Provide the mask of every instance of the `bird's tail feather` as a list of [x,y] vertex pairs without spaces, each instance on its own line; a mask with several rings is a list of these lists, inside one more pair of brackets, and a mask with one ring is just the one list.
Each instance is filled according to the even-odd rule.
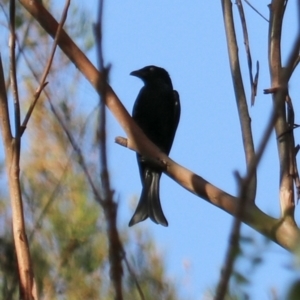
[[168,223],[163,213],[160,201],[159,194],[159,186],[160,174],[155,172],[147,171],[144,182],[143,187],[142,193],[137,207],[135,212],[128,225],[131,226],[146,219],[148,216],[154,223],[160,224],[164,226],[168,226]]

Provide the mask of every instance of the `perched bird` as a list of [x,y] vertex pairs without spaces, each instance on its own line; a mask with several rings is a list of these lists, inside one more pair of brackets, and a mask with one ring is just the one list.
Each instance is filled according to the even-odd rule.
[[[135,102],[133,109],[132,117],[148,138],[166,154],[169,154],[174,138],[179,121],[180,115],[180,104],[178,91],[173,90],[172,82],[169,75],[165,69],[154,66],[147,66],[139,70],[131,72],[130,74],[139,78],[145,83],[140,91]],[[148,217],[154,222],[168,227],[168,223],[163,213],[160,201],[159,192],[159,183],[162,171],[157,166],[156,168],[148,161],[137,153],[137,160],[139,167],[140,175],[143,187],[139,202],[135,212],[129,223],[129,227],[144,220]]]

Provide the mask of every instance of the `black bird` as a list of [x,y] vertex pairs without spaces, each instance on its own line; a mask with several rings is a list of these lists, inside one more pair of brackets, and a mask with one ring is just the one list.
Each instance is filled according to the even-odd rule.
[[[130,75],[138,77],[144,82],[144,87],[140,90],[133,108],[132,116],[135,121],[143,131],[148,138],[166,154],[169,154],[174,138],[179,121],[180,115],[180,104],[178,91],[173,90],[172,82],[169,75],[165,69],[154,66],[147,66],[139,70],[131,72]],[[137,154],[137,160],[139,167],[140,175],[143,187],[139,202],[135,212],[129,223],[129,227],[144,220],[148,217],[154,222],[168,227],[168,223],[163,213],[159,196],[159,181],[161,176],[162,170],[155,168],[151,162],[145,160],[141,155]]]

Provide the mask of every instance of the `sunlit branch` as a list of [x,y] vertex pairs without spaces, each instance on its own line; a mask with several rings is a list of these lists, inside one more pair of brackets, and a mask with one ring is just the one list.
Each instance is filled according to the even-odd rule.
[[[20,109],[16,70],[15,39],[15,0],[10,0],[9,16],[10,38],[9,37],[10,51],[10,77],[12,92],[14,102],[15,138],[11,136],[11,132],[8,114],[8,110],[7,97],[3,98],[1,117],[3,116],[1,129],[4,142],[5,152],[5,160],[7,172],[12,211],[12,218],[14,241],[17,259],[19,275],[20,298],[26,300],[37,299],[37,288],[34,279],[33,271],[26,232],[20,183],[19,161],[20,157],[20,141],[21,137],[20,130]],[[3,81],[0,85],[4,86],[4,77],[2,72],[1,78]],[[11,138],[8,139],[8,134]]]
[[274,125],[277,139],[277,146],[279,155],[280,175],[280,185],[279,190],[281,211],[282,217],[289,216],[293,219],[294,217],[295,202],[293,184],[293,178],[290,173],[291,168],[293,161],[290,154],[291,144],[292,140],[289,134],[281,135],[288,130],[288,124],[286,118],[286,104],[285,100],[288,93],[288,78],[286,70],[282,66],[281,50],[282,24],[287,2],[282,0],[273,0],[269,6],[270,10],[269,37],[269,67],[270,71],[272,88],[274,91],[272,96],[273,98],[273,106],[278,106],[278,117]]
[[[237,43],[234,24],[233,21],[232,6],[231,1],[226,1],[222,0],[223,13],[224,23],[227,41],[228,52],[232,78],[238,112],[239,116],[242,135],[245,156],[246,160],[247,168],[248,169],[255,153],[251,125],[251,120],[249,114],[247,102],[245,94],[242,76],[240,68]],[[254,171],[252,180],[248,187],[248,192],[247,196],[249,201],[253,202],[255,201],[257,181],[256,178],[256,173]]]
[[[238,52],[231,1],[221,0],[223,12],[224,24],[226,34],[230,65],[235,93],[241,125],[248,172],[250,175],[250,165],[255,155],[249,114],[243,85],[243,81],[240,69]],[[229,240],[229,244],[226,253],[222,271],[216,290],[216,294],[213,300],[223,300],[227,292],[229,282],[237,255],[236,254],[239,248],[240,230],[241,224],[247,204],[247,198],[254,204],[256,192],[256,165],[251,164],[253,177],[250,177],[249,185],[241,185],[242,180],[239,180],[240,196],[239,201],[238,201]],[[248,65],[250,76],[250,82],[252,90],[251,103],[254,101],[255,94],[253,89],[252,62],[249,48],[249,44],[247,31],[244,14],[241,2],[237,1],[242,24],[246,49],[248,60]]]
[[[217,206],[230,214],[235,215],[237,208],[238,199],[231,195],[216,187],[198,175],[183,167],[173,161],[164,154],[152,143],[147,139],[143,133],[134,122],[110,86],[107,86],[107,96],[105,100],[107,106],[126,133],[128,138],[128,147],[146,156],[153,157],[165,162],[167,166],[166,174],[175,180],[186,189],[196,195]],[[287,249],[293,249],[297,243],[299,236],[299,231],[295,224],[288,219],[275,219],[261,212],[253,203],[246,208],[244,219],[242,221],[252,227],[256,230]],[[103,77],[70,38],[63,29],[58,45],[88,80],[100,95],[101,89],[99,83]],[[19,0],[21,4],[25,7],[51,36],[54,36],[58,25],[56,21],[42,5],[38,1],[24,0]]]

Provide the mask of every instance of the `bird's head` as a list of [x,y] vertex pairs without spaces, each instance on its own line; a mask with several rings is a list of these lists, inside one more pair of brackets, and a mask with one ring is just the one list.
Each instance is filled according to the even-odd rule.
[[172,85],[170,77],[168,73],[165,69],[156,66],[150,65],[152,66],[147,66],[141,69],[131,72],[130,75],[135,76],[141,79],[146,85],[149,84],[163,83],[165,84]]

